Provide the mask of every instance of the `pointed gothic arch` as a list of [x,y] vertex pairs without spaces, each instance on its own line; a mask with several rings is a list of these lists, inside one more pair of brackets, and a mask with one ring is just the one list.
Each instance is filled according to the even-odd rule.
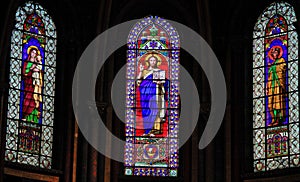
[[258,19],[253,31],[253,151],[254,162],[253,166],[255,172],[272,170],[293,167],[297,167],[300,165],[299,158],[299,117],[298,62],[298,35],[294,26],[296,19],[294,8],[290,4],[283,2],[278,3],[276,2],[267,7]]
[[35,2],[30,1],[19,7],[15,15],[15,25],[11,35],[10,63],[9,78],[8,104],[5,153],[5,161],[34,166],[41,168],[51,169],[52,165],[52,152],[53,136],[54,114],[55,81],[56,63],[56,38],[57,38],[55,25],[48,13],[42,6]]
[[127,64],[126,119],[125,171],[125,175],[146,176],[177,176],[178,162],[178,155],[179,97],[179,49],[180,49],[178,32],[167,21],[159,17],[149,16],[137,23],[130,32],[128,38]]

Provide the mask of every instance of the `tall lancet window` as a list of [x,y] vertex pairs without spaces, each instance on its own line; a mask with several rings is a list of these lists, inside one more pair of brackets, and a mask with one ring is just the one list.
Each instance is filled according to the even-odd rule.
[[253,39],[253,129],[254,171],[265,171],[293,167],[298,167],[300,163],[299,154],[299,103],[298,80],[298,35],[294,26],[296,19],[295,13],[293,7],[287,3],[272,3],[262,14],[258,19],[254,29]]
[[128,37],[127,70],[126,127],[125,166],[125,175],[146,176],[178,176],[178,137],[179,115],[179,84],[178,80],[179,72],[179,51],[180,47],[178,34],[174,27],[165,20],[161,18],[151,16],[144,19],[136,24],[132,29]]
[[9,86],[6,139],[5,160],[12,162],[50,169],[52,165],[52,148],[53,138],[54,104],[55,74],[56,68],[56,30],[53,21],[44,8],[37,3],[33,2],[26,2],[23,6],[19,7],[15,15],[15,26],[12,32],[11,38]]

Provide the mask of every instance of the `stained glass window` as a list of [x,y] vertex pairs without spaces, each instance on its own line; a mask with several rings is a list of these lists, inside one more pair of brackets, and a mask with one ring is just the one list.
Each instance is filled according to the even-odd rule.
[[10,61],[8,105],[7,122],[5,160],[7,161],[30,165],[42,168],[46,168],[50,169],[52,165],[53,124],[54,116],[54,96],[55,82],[56,60],[56,28],[51,18],[45,10],[38,3],[28,2],[17,9],[15,20],[15,26],[12,32],[11,39],[11,48]]
[[179,37],[177,32],[165,19],[150,16],[145,18],[136,24],[131,30],[128,38],[127,67],[127,72],[126,125],[125,167],[125,175],[146,176],[177,176],[178,160],[178,143],[179,109],[179,83],[178,79],[179,71]]
[[294,26],[296,19],[295,13],[293,7],[287,3],[272,3],[262,14],[259,18],[254,28],[253,41],[253,128],[254,168],[254,172],[294,167],[300,166],[299,151],[299,105],[298,76],[298,35]]

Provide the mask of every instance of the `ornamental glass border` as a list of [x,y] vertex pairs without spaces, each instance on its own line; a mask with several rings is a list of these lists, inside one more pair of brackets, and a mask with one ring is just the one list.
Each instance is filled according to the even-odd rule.
[[[41,168],[52,169],[52,154],[53,136],[54,114],[55,81],[56,63],[56,28],[52,19],[44,8],[36,2],[29,1],[18,8],[15,17],[15,26],[12,32],[11,39],[10,61],[8,107],[7,120],[5,154],[5,160],[11,162],[33,166]],[[30,107],[35,107],[30,116],[24,110],[31,110]],[[36,56],[30,61],[31,55]],[[31,87],[27,87],[30,82]],[[32,74],[32,78],[28,77]],[[33,60],[37,61],[35,64]]]
[[[253,157],[254,161],[253,166],[255,172],[267,171],[292,167],[299,167],[300,164],[299,159],[299,105],[298,76],[298,35],[294,26],[296,19],[294,8],[290,4],[283,2],[278,3],[273,3],[265,9],[259,18],[254,28],[253,37]],[[277,67],[276,75],[281,75],[276,79],[283,83],[285,91],[271,97],[267,84],[274,85],[270,88],[276,88],[276,83],[274,79],[269,80],[272,73],[272,65],[269,63],[272,50],[274,52],[281,52],[282,63],[276,63]],[[283,107],[278,111],[285,114],[270,115],[275,109],[271,107],[271,103],[278,104],[280,99],[274,97],[281,96]],[[280,65],[284,65],[282,71],[278,71]],[[281,121],[272,118],[279,118],[283,116]]]
[[[139,22],[133,27],[128,36],[127,67],[126,79],[127,79],[126,88],[126,120],[125,129],[126,141],[124,159],[125,171],[125,175],[144,176],[169,176],[176,177],[178,174],[179,159],[178,154],[179,149],[178,144],[179,116],[179,63],[180,43],[179,36],[175,28],[164,19],[156,16],[149,16]],[[143,56],[149,54],[153,54],[157,56],[157,60],[167,59],[167,67],[163,74],[163,79],[168,78],[168,85],[164,88],[168,91],[166,100],[167,104],[165,112],[167,115],[167,124],[166,129],[161,129],[165,135],[161,134],[155,135],[151,133],[152,129],[148,134],[144,118],[144,129],[138,127],[138,100],[143,100],[143,95],[137,96],[137,75],[137,71],[141,69],[138,65]],[[163,164],[157,164],[160,159],[167,162]],[[139,129],[145,131],[144,135],[139,134]],[[160,62],[162,67],[163,61]]]

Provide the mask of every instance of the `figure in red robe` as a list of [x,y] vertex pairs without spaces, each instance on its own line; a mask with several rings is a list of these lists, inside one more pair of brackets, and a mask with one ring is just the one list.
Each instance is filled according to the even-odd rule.
[[33,78],[32,74],[37,71],[41,71],[36,68],[36,57],[38,56],[38,52],[39,52],[37,48],[34,47],[29,50],[28,57],[24,62],[22,70],[23,94],[24,93],[23,97],[22,108],[22,120],[35,123],[39,123],[40,114],[39,107],[40,104],[36,104],[36,102],[34,98],[34,89]]

